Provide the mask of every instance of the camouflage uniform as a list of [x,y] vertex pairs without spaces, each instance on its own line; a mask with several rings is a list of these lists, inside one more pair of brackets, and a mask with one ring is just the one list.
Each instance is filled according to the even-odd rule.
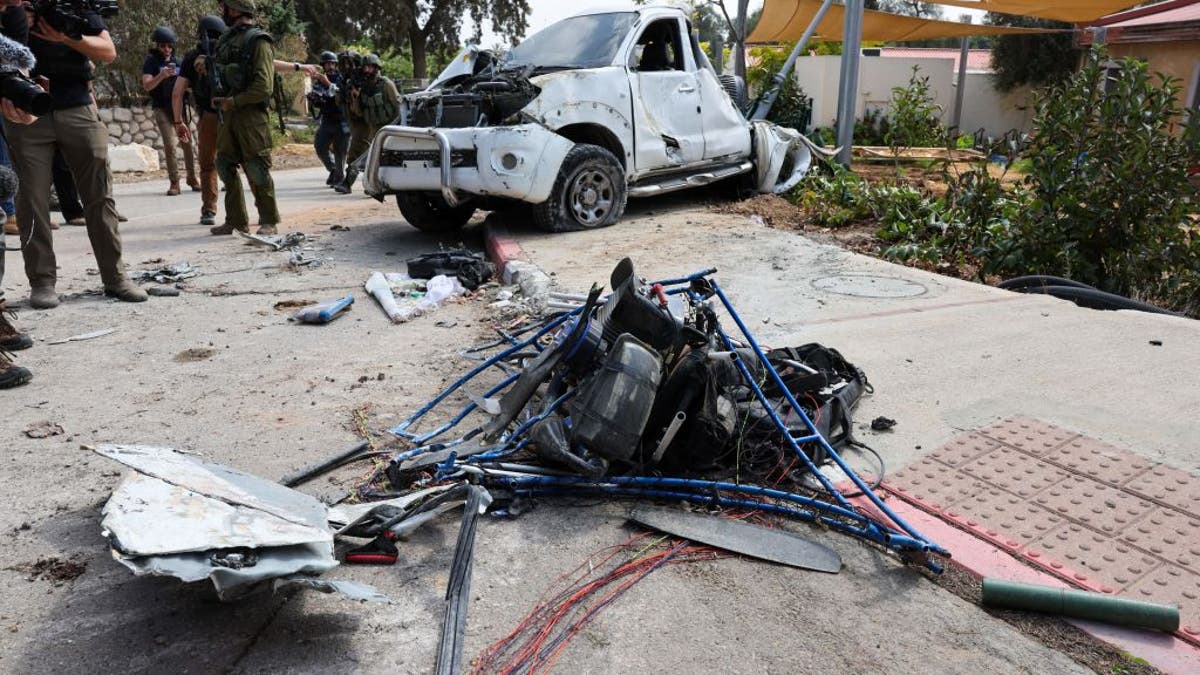
[[[373,54],[364,58],[364,64],[376,66],[376,72],[366,83],[358,95],[354,95],[349,91],[349,84],[345,86],[344,100],[351,126],[351,137],[348,159],[352,164],[368,150],[375,135],[384,126],[394,121],[399,111],[399,93],[394,83],[388,78],[382,75],[380,58]],[[358,172],[356,168],[348,168],[345,180],[338,191],[348,193],[356,179]]]
[[272,227],[280,222],[272,178],[270,174],[272,141],[269,116],[269,106],[274,89],[273,40],[269,34],[254,25],[241,25],[226,31],[217,43],[215,58],[221,89],[220,96],[232,98],[233,110],[225,109],[218,132],[216,170],[226,189],[225,203],[226,217],[224,228],[214,228],[214,233],[222,233],[232,229],[247,230],[250,222],[237,169],[241,165],[250,184],[261,226]]

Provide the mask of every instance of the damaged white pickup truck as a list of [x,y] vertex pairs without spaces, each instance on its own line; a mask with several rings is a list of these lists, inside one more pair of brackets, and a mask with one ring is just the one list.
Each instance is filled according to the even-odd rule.
[[642,7],[625,11],[599,11],[573,16],[538,32],[500,58],[487,51],[468,47],[428,89],[403,97],[398,123],[380,129],[367,156],[365,190],[379,200],[393,193],[407,222],[424,231],[447,231],[462,227],[477,209],[496,210],[529,203],[535,224],[548,231],[566,231],[609,226],[621,217],[628,197],[650,196],[703,185],[738,176],[759,192],[783,192],[796,184],[810,168],[814,147],[800,133],[762,121],[749,121],[743,113],[744,84],[730,77],[719,78],[701,49],[686,13],[672,7]]

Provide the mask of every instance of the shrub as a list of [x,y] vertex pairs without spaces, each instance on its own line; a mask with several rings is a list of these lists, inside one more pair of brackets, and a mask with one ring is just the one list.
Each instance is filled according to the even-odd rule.
[[1029,171],[1023,182],[1025,204],[1017,220],[1014,246],[1022,252],[1012,265],[999,268],[1012,273],[1045,273],[1069,277],[1114,293],[1194,303],[1200,288],[1196,281],[1200,264],[1200,240],[1189,218],[1196,192],[1187,179],[1188,169],[1200,160],[1195,128],[1182,125],[1184,115],[1177,102],[1180,88],[1177,82],[1161,75],[1151,76],[1145,64],[1132,58],[1111,64],[1102,50],[1093,50],[1078,73],[1042,93],[1037,100],[1031,143],[1023,155],[1029,162]]
[[[811,122],[812,108],[812,101],[799,85],[793,72],[788,75],[774,104],[766,119],[781,126],[795,129],[803,133]],[[789,44],[779,48],[763,47],[751,49],[751,57],[757,64],[747,70],[747,85],[757,99],[762,97],[771,84],[774,76],[784,64],[794,45]]]
[[889,116],[890,127],[885,134],[885,140],[895,157],[908,148],[940,146],[947,136],[940,122],[941,109],[938,105],[930,89],[928,76],[919,76],[919,66],[913,66],[913,72],[907,85],[893,88],[889,106]]

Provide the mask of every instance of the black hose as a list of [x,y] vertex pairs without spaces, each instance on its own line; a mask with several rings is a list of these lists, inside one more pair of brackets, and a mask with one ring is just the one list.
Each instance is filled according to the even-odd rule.
[[1101,310],[1132,310],[1172,316],[1185,316],[1178,313],[1143,302],[1091,288],[1085,288],[1061,286],[1028,287],[1018,292],[1041,294],[1046,294],[1060,299],[1069,300],[1082,307]]
[[1054,276],[1042,275],[1029,275],[1017,277],[1000,282],[997,287],[1007,290],[1019,292],[1032,287],[1048,287],[1052,286],[1094,289],[1093,286],[1069,279]]

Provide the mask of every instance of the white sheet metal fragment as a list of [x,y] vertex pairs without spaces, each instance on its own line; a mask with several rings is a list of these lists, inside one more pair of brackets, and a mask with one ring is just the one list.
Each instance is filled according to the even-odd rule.
[[214,562],[212,552],[184,553],[161,556],[125,556],[114,550],[113,555],[116,560],[130,569],[137,575],[173,576],[185,582],[198,582],[210,578],[220,599],[232,600],[247,594],[257,582],[298,574],[311,575],[323,573],[339,565],[333,555],[334,549],[332,542],[307,544],[261,549],[255,551],[257,557],[254,564],[236,568],[222,566]]
[[271,587],[274,592],[291,587],[305,588],[329,594],[338,593],[352,600],[391,603],[390,599],[370,585],[344,580],[332,580],[296,575],[272,580]]
[[148,556],[244,547],[257,548],[332,541],[328,530],[301,525],[255,508],[230,504],[140,473],[131,473],[122,480],[103,509],[102,527],[109,533],[112,545],[123,553],[133,556]]
[[129,445],[102,445],[95,448],[95,452],[126,465],[140,472],[205,496],[231,504],[257,509],[291,522],[317,529],[325,529],[327,510],[325,505],[315,498],[273,482],[167,448]]

